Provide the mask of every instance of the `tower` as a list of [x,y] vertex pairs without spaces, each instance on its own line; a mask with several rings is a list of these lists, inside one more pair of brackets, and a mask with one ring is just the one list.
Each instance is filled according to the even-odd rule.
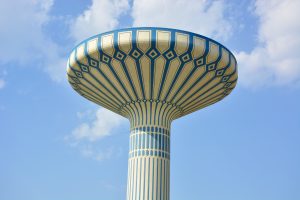
[[95,103],[129,119],[130,123],[130,130],[127,193],[127,200],[169,200],[170,182],[170,127],[173,120],[220,101],[234,89],[237,81],[237,65],[235,57],[227,48],[212,39],[193,33],[180,30],[161,28],[131,28],[113,31],[93,36],[76,46],[69,57],[67,71],[69,83],[82,96]]

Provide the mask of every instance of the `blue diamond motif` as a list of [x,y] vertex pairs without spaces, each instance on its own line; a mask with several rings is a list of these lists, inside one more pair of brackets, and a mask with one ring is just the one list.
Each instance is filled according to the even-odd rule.
[[124,60],[122,59],[126,56],[124,54],[118,51],[116,54],[116,58],[120,60]]
[[232,84],[230,83],[226,83],[224,87],[227,88]]
[[224,82],[228,81],[229,77],[230,76],[226,76],[222,78],[222,82]]
[[215,64],[211,64],[207,66],[207,70],[210,71],[215,70],[216,69],[216,65]]
[[141,55],[141,53],[139,51],[135,50],[134,50],[131,55],[135,58],[138,59]]
[[218,70],[216,73],[217,76],[222,76],[223,75],[225,70]]
[[102,61],[106,63],[109,63],[110,59],[108,56],[104,55],[102,55]]
[[169,51],[169,52],[165,54],[165,55],[167,59],[171,59],[174,58],[174,53],[171,51]]
[[196,66],[198,66],[198,67],[204,64],[204,62],[203,58],[199,58],[201,59],[196,60]]
[[75,71],[76,76],[82,78],[83,76],[81,72],[77,71]]
[[190,57],[189,54],[185,54],[185,55],[181,57],[183,62],[186,62],[192,59]]
[[153,59],[157,58],[159,56],[159,52],[158,52],[154,49],[150,50],[147,52],[147,54],[148,56]]
[[81,70],[85,72],[89,72],[89,70],[87,66],[83,65],[81,65]]
[[78,78],[74,77],[72,79],[75,83],[79,84],[80,82]]
[[92,59],[90,59],[90,65],[93,67],[97,67],[98,66],[98,62],[96,60]]

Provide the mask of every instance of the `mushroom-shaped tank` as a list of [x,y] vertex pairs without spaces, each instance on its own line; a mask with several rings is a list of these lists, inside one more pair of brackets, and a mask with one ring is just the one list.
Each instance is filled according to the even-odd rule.
[[[193,33],[180,30],[161,28],[146,28],[129,28],[105,33],[94,36],[84,41],[74,48],[69,58],[67,71],[69,82],[76,91],[87,99],[129,119],[131,124],[127,200],[136,199],[138,195],[142,195],[140,199],[169,199],[169,152],[170,147],[169,132],[171,121],[217,102],[229,94],[235,86],[237,81],[237,65],[235,57],[227,48],[212,39]],[[166,167],[156,170],[156,165]],[[156,185],[162,186],[159,191]],[[141,191],[144,186],[146,190]]]
[[217,42],[201,35],[179,30],[160,28],[130,28],[97,35],[86,40],[77,46],[70,55],[68,69],[68,79],[75,90],[84,97],[108,109],[134,121],[132,125],[137,124],[148,124],[160,119],[155,118],[155,111],[159,112],[170,120],[175,119],[205,107],[219,101],[229,94],[236,85],[237,77],[236,61],[232,53],[226,48]]

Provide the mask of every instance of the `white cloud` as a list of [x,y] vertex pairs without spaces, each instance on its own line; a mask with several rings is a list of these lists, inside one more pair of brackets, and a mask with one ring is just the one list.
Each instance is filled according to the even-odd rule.
[[0,79],[0,89],[4,88],[6,83],[5,83],[4,79]]
[[[81,112],[77,113],[77,117],[81,120],[86,119],[91,122],[85,122],[81,124],[73,130],[71,134],[70,134],[65,137],[65,141],[71,146],[79,150],[80,154],[85,157],[100,161],[106,160],[112,157],[118,157],[121,155],[122,151],[121,147],[116,148],[113,146],[106,147],[102,145],[100,150],[99,147],[99,143],[96,143],[111,135],[117,131],[126,121],[126,119],[104,108],[99,108],[96,112],[92,112],[89,110],[85,112]],[[91,120],[92,116],[94,118]]]
[[133,3],[132,13],[133,21],[133,26],[157,26],[181,29],[194,32],[205,35],[210,37],[214,37],[219,39],[226,40],[230,36],[232,32],[232,28],[231,24],[225,15],[226,6],[225,1],[220,0],[216,1],[198,0],[150,0],[152,1],[144,0],[134,0]]
[[1,72],[0,70],[0,89],[3,89],[5,87],[6,83],[5,79],[4,78],[6,75],[7,77],[7,71],[6,70],[2,70]]
[[105,160],[110,159],[113,157],[118,157],[121,155],[122,151],[122,149],[120,148],[116,149],[116,148],[112,146],[103,150],[103,149],[101,150],[97,149],[94,145],[90,144],[85,144],[87,145],[83,145],[80,147],[80,151],[81,155],[87,158],[91,158],[97,161],[101,161]]
[[0,13],[1,11],[0,25],[2,28],[0,34],[1,45],[0,48],[0,66],[6,66],[7,63],[13,63],[22,66],[37,66],[48,72],[52,79],[59,82],[65,78],[65,71],[66,59],[62,55],[62,47],[55,43],[44,30],[45,26],[50,22],[52,18],[49,14],[53,4],[53,0],[42,0],[38,1],[34,0],[15,0],[13,1],[6,1],[0,4]]
[[92,117],[93,113],[93,111],[91,110],[87,110],[82,112],[77,112],[76,115],[78,119],[86,119],[84,118],[89,119]]
[[273,85],[288,85],[299,84],[300,78],[300,58],[299,54],[300,50],[300,25],[299,21],[300,17],[300,11],[299,13],[300,4],[300,0],[273,0],[267,1],[261,0],[257,0],[255,4],[255,13],[259,18],[259,22],[258,35],[259,41],[256,47],[250,52],[240,52],[237,54],[237,58],[239,65],[239,70],[240,80],[243,85],[249,87],[257,87]]
[[73,133],[67,138],[75,141],[86,140],[87,140],[91,142],[99,140],[111,135],[115,129],[122,125],[122,123],[126,121],[125,118],[108,110],[104,108],[100,108],[96,111],[95,115],[95,119],[92,122],[88,123],[86,122],[81,124],[71,132]]
[[129,8],[128,0],[92,0],[92,5],[79,16],[71,24],[71,34],[78,42],[86,38],[99,33],[111,30],[118,26],[119,22],[119,17],[127,12]]

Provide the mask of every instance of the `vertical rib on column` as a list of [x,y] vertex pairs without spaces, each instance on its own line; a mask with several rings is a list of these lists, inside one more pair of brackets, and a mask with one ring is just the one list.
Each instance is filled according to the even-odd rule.
[[170,135],[169,128],[165,128],[156,126],[139,126],[141,127],[132,128],[130,136],[130,146],[128,168],[127,200],[169,200],[169,192],[170,156]]

